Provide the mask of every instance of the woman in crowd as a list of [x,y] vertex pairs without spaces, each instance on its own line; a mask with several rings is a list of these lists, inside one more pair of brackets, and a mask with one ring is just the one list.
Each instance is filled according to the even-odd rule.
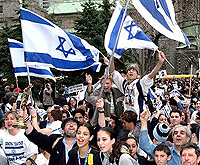
[[94,133],[93,127],[88,123],[82,123],[84,124],[80,124],[77,130],[76,136],[77,146],[70,151],[69,154],[69,159],[67,165],[101,165],[101,161],[98,152],[99,154],[98,150],[95,149],[89,144],[92,139],[93,139]]
[[69,101],[69,110],[71,114],[77,107],[77,99],[75,97],[71,97]]
[[149,164],[147,161],[146,157],[148,156],[144,153],[145,152],[141,150],[138,145],[138,142],[135,137],[131,136],[127,138],[126,141],[126,142],[129,146],[129,151],[131,155],[138,163],[142,165],[146,165]]
[[30,160],[31,159],[35,159],[37,155],[38,151],[38,147],[27,139],[27,138],[24,134],[24,130],[18,128],[14,128],[13,126],[17,121],[19,118],[18,114],[14,111],[9,111],[4,115],[5,125],[5,129],[1,130],[0,131],[0,144],[4,151],[6,155],[8,161],[10,165],[16,165],[18,164],[23,165],[28,164],[26,165],[32,164]]
[[116,141],[115,138],[115,133],[113,129],[109,127],[104,127],[99,130],[97,134],[97,143],[100,149],[100,155],[101,161],[103,165],[118,165],[116,164],[123,165],[139,165],[137,161],[133,158],[129,152],[129,145],[124,142]]

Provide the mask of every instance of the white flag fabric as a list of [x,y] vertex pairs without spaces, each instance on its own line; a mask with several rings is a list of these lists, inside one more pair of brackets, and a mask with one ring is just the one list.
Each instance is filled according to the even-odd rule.
[[[126,15],[121,32],[119,38],[117,46],[115,52],[114,56],[118,58],[120,58],[123,51],[129,48],[141,49],[145,49],[145,48],[153,50],[157,50],[158,47],[149,39],[137,25],[133,20],[127,13]],[[117,5],[114,11],[109,24],[107,31],[106,30],[104,45],[109,55],[110,54],[111,54],[114,47],[115,42],[120,26],[124,12],[124,10],[120,4],[121,3],[117,2]]]
[[173,5],[171,0],[132,0],[132,2],[136,9],[149,24],[159,32],[169,38],[183,43],[187,45],[190,45],[190,43],[183,31],[180,28],[177,23],[175,19],[175,14]]
[[57,26],[52,23],[46,19],[24,8],[20,8],[20,16],[21,22],[22,32],[26,62],[31,63],[46,65],[53,67],[59,70],[69,71],[76,70],[85,69],[91,67],[96,71],[100,70],[101,63],[99,63],[99,50],[93,46],[89,45],[86,41],[79,38],[69,33]]
[[[23,44],[17,40],[11,39],[8,38],[8,42],[11,56],[12,64],[13,64],[14,72],[15,76],[28,76],[27,71],[27,67],[24,58],[24,53]],[[56,81],[54,75],[53,75],[48,67],[36,66],[29,66],[29,75],[32,76],[43,78],[48,78],[53,80]]]

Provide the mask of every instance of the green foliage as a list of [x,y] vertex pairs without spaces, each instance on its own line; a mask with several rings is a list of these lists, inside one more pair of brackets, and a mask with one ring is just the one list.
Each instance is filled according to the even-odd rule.
[[[15,80],[13,70],[10,53],[9,49],[8,44],[7,38],[15,39],[19,41],[22,41],[21,32],[21,28],[18,19],[18,22],[17,23],[17,19],[13,18],[10,20],[4,20],[4,25],[2,28],[0,35],[1,40],[0,41],[0,46],[1,44],[0,51],[0,64],[1,62],[0,72],[4,74],[3,78],[6,78],[8,81],[3,82],[2,86],[3,85],[9,84],[11,83],[15,83]],[[12,22],[12,25],[10,25],[10,22]]]
[[[110,19],[111,15],[111,11],[110,10],[112,6],[112,4],[108,1],[110,0],[103,0],[102,3],[98,4],[97,2],[89,0],[82,4],[83,8],[84,8],[83,11],[75,21],[75,27],[76,35],[84,39],[89,43],[94,46],[98,49],[106,56],[106,52],[104,48],[104,38]],[[102,68],[99,74],[100,77],[103,74],[104,70]],[[98,77],[96,74],[97,73],[89,72],[94,75],[97,81]],[[100,61],[103,61],[101,54],[100,56]],[[88,70],[83,71],[88,73]]]

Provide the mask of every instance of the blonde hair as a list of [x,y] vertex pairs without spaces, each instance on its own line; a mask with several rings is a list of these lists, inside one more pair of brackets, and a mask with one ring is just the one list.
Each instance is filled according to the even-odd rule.
[[[112,76],[108,76],[107,79],[109,79],[112,83],[113,81],[113,80]],[[105,76],[103,76],[100,78],[100,82],[102,82],[104,80]]]

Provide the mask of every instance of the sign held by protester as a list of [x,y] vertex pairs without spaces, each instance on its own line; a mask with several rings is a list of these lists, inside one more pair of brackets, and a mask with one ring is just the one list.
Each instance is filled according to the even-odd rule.
[[82,82],[81,84],[77,84],[69,87],[68,86],[69,94],[72,93],[78,92],[84,90],[84,87]]
[[159,72],[159,78],[165,78],[167,75],[167,71],[166,70],[162,70],[160,71]]

